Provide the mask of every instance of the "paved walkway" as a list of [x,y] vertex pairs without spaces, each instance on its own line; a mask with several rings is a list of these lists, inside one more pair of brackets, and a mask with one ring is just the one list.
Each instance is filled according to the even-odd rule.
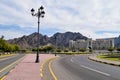
[[97,58],[96,55],[91,55],[93,56],[89,56],[89,60],[90,58],[91,60],[103,63],[112,65],[116,66],[120,66],[120,62],[116,61],[114,61],[103,59]]
[[35,63],[36,54],[28,54],[18,65],[14,68],[12,72],[10,72],[7,76],[6,74],[6,79],[4,80],[42,80],[40,76],[40,67],[43,63],[45,61],[49,59],[50,58],[56,57],[54,55],[50,54],[40,54],[40,63]]

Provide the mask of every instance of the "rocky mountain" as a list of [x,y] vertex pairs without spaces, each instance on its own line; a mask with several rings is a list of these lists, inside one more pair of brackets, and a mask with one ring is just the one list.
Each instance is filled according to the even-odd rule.
[[[39,34],[40,38],[39,42],[40,46],[47,45],[49,43],[53,44],[53,45],[57,44],[58,47],[68,47],[69,43],[69,40],[86,39],[88,38],[79,33],[67,32],[65,33],[57,33],[50,37],[49,37],[46,35]],[[22,37],[9,40],[7,41],[12,44],[17,44],[23,48],[32,48],[37,46],[37,33],[33,33],[33,34],[26,36],[25,35]]]
[[120,36],[118,37],[117,37],[114,39],[115,47],[120,47]]
[[[36,32],[32,34],[27,36],[24,35],[23,37],[12,39],[7,41],[12,44],[19,44],[17,45],[21,46],[21,48],[29,48],[36,47],[38,42],[37,39],[38,39],[37,36],[38,36]],[[49,37],[45,35],[39,34],[40,39],[39,42],[40,45],[46,45],[49,41],[50,38]]]
[[[88,38],[79,33],[65,32],[67,33],[58,33],[54,34],[51,38],[50,36],[50,44],[51,42],[54,46],[56,41],[57,42],[57,46],[66,47],[70,46],[69,45],[69,40],[73,40],[82,39],[86,39]],[[56,40],[55,41],[55,39],[56,39]]]

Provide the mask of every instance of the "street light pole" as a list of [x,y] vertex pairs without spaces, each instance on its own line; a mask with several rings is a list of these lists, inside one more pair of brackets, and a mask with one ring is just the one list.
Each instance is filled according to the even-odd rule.
[[57,53],[57,37],[55,35],[55,57]]
[[99,45],[99,55],[100,53],[100,42],[98,43]]
[[39,63],[39,43],[40,45],[39,39],[40,41],[39,33],[40,21],[40,17],[42,17],[43,18],[45,13],[43,9],[45,8],[42,6],[39,8],[38,7],[38,12],[36,13],[34,13],[35,11],[32,7],[31,12],[32,16],[34,16],[38,17],[38,32],[37,36],[38,38],[37,47],[37,51],[35,63]]

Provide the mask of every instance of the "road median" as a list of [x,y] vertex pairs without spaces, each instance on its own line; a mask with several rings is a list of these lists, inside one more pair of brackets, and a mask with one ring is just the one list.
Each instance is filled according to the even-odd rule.
[[88,59],[98,62],[111,65],[118,66],[120,67],[120,62],[116,61],[109,60],[98,58],[97,55],[91,55],[93,56],[89,56]]
[[43,77],[44,76],[42,72],[43,72],[44,65],[45,63],[44,62],[49,59],[55,57],[54,55],[50,54],[40,54],[40,62],[39,63],[35,63],[36,55],[37,54],[29,54],[13,69],[13,71],[6,75],[6,79],[4,80],[43,80],[42,76]]

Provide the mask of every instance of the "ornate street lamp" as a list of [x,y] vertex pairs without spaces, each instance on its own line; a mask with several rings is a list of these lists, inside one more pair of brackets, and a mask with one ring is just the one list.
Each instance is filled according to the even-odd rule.
[[40,24],[39,26],[40,22],[40,17],[42,17],[43,19],[45,12],[44,11],[44,7],[42,5],[39,9],[38,7],[38,12],[36,14],[35,11],[32,7],[31,12],[32,16],[34,16],[38,17],[38,36],[37,34],[38,39],[37,48],[36,61],[34,62],[39,63],[39,39],[40,41],[39,34],[39,28]]

